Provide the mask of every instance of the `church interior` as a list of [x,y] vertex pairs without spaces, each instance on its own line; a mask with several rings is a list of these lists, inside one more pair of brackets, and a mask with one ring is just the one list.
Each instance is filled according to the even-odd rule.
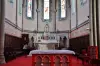
[[100,66],[100,4],[100,0],[0,0],[0,66]]

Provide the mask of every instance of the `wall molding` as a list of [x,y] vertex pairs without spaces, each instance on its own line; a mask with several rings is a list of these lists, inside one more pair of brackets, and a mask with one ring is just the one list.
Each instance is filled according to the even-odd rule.
[[17,25],[10,21],[9,19],[5,18],[5,22],[13,27],[18,30],[22,31],[22,28],[21,28]]
[[[18,27],[19,26],[15,24],[9,20],[10,19],[5,18],[5,22],[16,29],[22,31],[22,28]],[[39,32],[28,30],[23,30],[23,32],[32,33],[43,33],[45,31],[37,31]],[[58,31],[56,32],[52,31],[49,33],[70,33],[70,30],[66,30],[64,31]]]
[[71,32],[75,30],[80,28],[81,27],[85,26],[86,24],[90,23],[89,20],[90,19],[87,20],[79,25],[78,25],[75,27],[71,29]]
[[[23,32],[32,33],[44,33],[44,31],[37,31],[39,32],[35,31],[27,30],[23,30]],[[70,33],[70,30],[65,30],[67,31],[58,31],[56,32],[52,31],[49,33]]]
[[86,36],[90,34],[84,34],[76,37],[74,37],[68,39],[73,39]]

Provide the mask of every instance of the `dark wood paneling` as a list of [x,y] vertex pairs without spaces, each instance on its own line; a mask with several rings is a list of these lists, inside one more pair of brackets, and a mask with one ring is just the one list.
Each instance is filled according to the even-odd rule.
[[70,48],[75,51],[79,53],[81,53],[81,50],[84,49],[82,48],[87,49],[89,45],[89,35],[85,35],[87,36],[84,36],[76,38],[70,39]]
[[22,45],[21,38],[13,36],[6,34],[5,35],[5,47],[9,47],[21,49],[22,47]]
[[6,62],[7,62],[15,58],[20,55],[22,55],[23,51],[22,50],[23,45],[22,44],[22,38],[20,38],[6,34],[5,35],[5,47],[4,45],[5,49],[4,47],[4,53]]

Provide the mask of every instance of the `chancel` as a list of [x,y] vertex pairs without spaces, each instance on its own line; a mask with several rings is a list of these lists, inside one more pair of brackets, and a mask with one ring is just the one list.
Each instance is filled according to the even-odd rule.
[[100,66],[100,19],[100,4],[99,6],[100,0],[0,0],[0,66]]

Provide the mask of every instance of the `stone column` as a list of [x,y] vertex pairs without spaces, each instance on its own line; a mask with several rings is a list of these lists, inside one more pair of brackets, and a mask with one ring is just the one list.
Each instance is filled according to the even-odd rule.
[[54,0],[50,0],[52,1],[51,6],[52,4],[51,12],[50,16],[51,15],[50,19],[51,18],[53,22],[52,25],[53,23],[53,30],[51,31],[56,32],[56,11],[57,13],[56,6],[56,2],[58,1]]
[[98,56],[100,59],[100,0],[97,0],[96,5],[97,3],[97,31],[98,29],[97,33],[98,35],[97,34],[98,40],[98,45],[97,43],[98,49]]
[[56,13],[57,11],[56,6],[57,0],[55,0],[55,4],[54,7],[55,5],[54,12],[55,12],[54,15],[55,19],[54,17],[54,29],[55,33],[57,29],[56,28]]
[[5,63],[4,50],[4,25],[5,13],[5,0],[0,0],[0,64],[1,64]]
[[98,4],[99,0],[90,0],[90,26],[91,30],[90,35],[90,45],[93,46],[98,46],[98,48],[99,52],[98,50],[99,55],[97,56],[100,56],[100,24],[99,19],[100,21],[99,16],[99,7],[98,9],[99,5],[99,2]]
[[36,10],[37,14],[37,33],[39,30],[39,0],[36,0],[36,4],[37,8]]
[[96,3],[97,3],[97,0],[93,0],[93,25],[94,37],[94,43],[95,41],[94,46],[97,46],[98,42],[98,38],[97,35],[98,37],[97,30],[98,32],[97,27],[98,27],[97,22],[98,21],[97,17],[98,19],[97,14],[97,7],[98,7]]
[[94,36],[93,29],[93,17],[92,10],[93,8],[92,7],[93,3],[92,5],[92,0],[89,0],[89,15],[90,27],[90,36],[89,34],[90,38],[90,46],[94,46],[94,41],[93,34]]
[[98,7],[96,3],[97,3],[97,0],[90,0],[90,13],[89,11],[90,15],[90,46],[97,46],[98,42],[98,27],[97,29],[98,25],[98,21],[97,12],[97,7]]
[[78,30],[78,0],[76,0],[76,6],[75,4],[76,8],[76,27]]

